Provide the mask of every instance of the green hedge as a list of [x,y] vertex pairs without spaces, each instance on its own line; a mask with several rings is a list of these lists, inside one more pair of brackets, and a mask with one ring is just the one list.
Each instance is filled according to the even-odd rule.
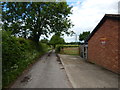
[[17,38],[13,36],[11,36],[10,32],[5,32],[5,30],[2,34],[2,81],[3,87],[7,86],[8,85],[18,77],[16,76],[19,76],[26,67],[34,61],[36,57],[38,57],[43,54],[47,51],[47,45],[41,43],[37,44],[29,40],[27,40],[23,38]]

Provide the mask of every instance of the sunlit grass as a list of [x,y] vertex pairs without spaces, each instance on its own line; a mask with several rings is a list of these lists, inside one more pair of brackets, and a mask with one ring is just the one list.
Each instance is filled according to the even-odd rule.
[[75,55],[79,55],[79,47],[65,47],[59,52],[62,54]]

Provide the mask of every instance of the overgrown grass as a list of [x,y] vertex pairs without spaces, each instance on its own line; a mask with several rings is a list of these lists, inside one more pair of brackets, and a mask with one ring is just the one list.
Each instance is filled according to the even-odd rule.
[[71,47],[67,48],[62,48],[64,49],[59,52],[62,54],[75,55],[79,55],[79,48],[77,47]]
[[65,47],[59,52],[62,54],[75,55],[79,55],[79,48],[77,47]]
[[36,58],[48,51],[48,46],[45,44],[41,43],[37,44],[29,40],[27,40],[23,38],[18,38],[11,36],[9,32],[3,32],[2,37],[2,84],[3,88],[7,86],[12,82],[22,73],[25,68],[27,68],[30,64],[36,60],[35,58]]
[[64,54],[73,55],[79,55],[79,45],[57,45],[56,49],[56,53]]

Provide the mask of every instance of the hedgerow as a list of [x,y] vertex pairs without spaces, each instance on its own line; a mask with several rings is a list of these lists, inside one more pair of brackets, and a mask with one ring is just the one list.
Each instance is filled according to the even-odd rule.
[[10,32],[5,32],[5,30],[2,34],[2,81],[3,87],[7,86],[8,85],[18,77],[16,76],[19,76],[25,68],[35,60],[35,58],[43,54],[47,51],[47,45],[41,43],[37,44],[29,40],[27,40],[23,38],[17,38],[13,36],[11,36]]

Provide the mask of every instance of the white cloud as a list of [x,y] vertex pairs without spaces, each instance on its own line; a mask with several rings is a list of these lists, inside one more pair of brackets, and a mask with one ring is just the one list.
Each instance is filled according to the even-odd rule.
[[[81,33],[84,31],[92,31],[100,21],[105,14],[117,14],[118,12],[118,1],[120,0],[84,0],[83,2],[77,1],[76,3],[72,3],[73,7],[73,13],[70,17],[70,18],[75,26],[70,30],[74,30],[75,33],[79,35]],[[72,39],[72,37],[69,37],[65,36],[64,38],[66,42],[69,42],[74,41],[76,40]],[[76,36],[72,36],[74,37]]]
[[77,1],[78,6],[80,4],[82,3],[79,1]]

